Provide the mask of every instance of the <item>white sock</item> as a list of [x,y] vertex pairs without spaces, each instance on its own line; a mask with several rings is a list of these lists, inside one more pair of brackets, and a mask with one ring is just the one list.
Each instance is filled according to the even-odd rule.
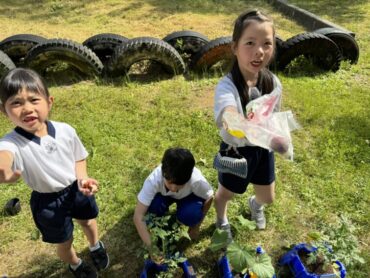
[[80,258],[79,261],[77,264],[70,264],[70,266],[74,271],[82,264],[82,260]]
[[263,204],[261,204],[257,203],[255,196],[253,196],[252,203],[253,208],[256,210],[262,210],[263,208]]
[[89,246],[90,253],[91,252],[92,252],[100,248],[100,241],[99,241],[93,246]]
[[224,226],[228,224],[229,224],[228,219],[226,218],[222,218],[224,219],[217,218],[217,226],[222,227],[220,226]]

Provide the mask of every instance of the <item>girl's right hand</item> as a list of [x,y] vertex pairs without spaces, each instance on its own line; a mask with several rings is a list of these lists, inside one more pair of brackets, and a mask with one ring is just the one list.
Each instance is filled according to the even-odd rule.
[[12,169],[3,167],[0,167],[0,183],[13,183],[17,181],[20,177],[21,176],[21,172],[22,171],[18,170],[13,171]]

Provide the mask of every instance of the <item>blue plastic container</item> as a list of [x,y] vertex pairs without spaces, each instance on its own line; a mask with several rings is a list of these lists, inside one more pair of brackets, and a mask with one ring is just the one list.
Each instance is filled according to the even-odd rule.
[[144,264],[144,268],[140,275],[140,278],[148,278],[148,272],[153,271],[157,273],[160,272],[164,272],[168,270],[168,265],[166,264],[157,264],[151,260],[150,259],[146,259]]
[[[304,243],[296,245],[293,249],[288,252],[280,259],[279,264],[282,265],[287,265],[293,274],[295,278],[333,278],[338,277],[334,274],[321,274],[321,275],[309,273],[306,269],[300,258],[298,254],[299,251],[302,251],[308,254],[309,253],[314,252],[317,248],[309,246]],[[340,277],[345,278],[346,274],[346,270],[344,266],[341,262],[337,261],[335,262],[339,267]]]
[[184,277],[187,278],[196,278],[196,275],[193,267],[189,262],[188,260],[187,260],[179,264],[179,265],[182,269],[184,273]]
[[[217,265],[218,265],[219,277],[221,278],[233,278],[234,276],[230,267],[229,261],[226,255],[224,255],[218,260]],[[256,249],[256,253],[259,254],[263,254],[264,252],[264,251],[259,245]],[[241,276],[243,278],[250,278],[249,274],[243,274],[245,275]],[[275,275],[271,278],[275,278],[276,277]]]
[[[160,272],[164,272],[168,271],[168,265],[166,264],[157,264],[151,260],[147,259],[144,264],[144,268],[140,275],[140,278],[148,278],[148,272],[152,271],[156,273]],[[187,259],[185,262],[179,263],[179,265],[182,269],[184,273],[184,278],[196,278],[196,275],[194,270],[191,264],[190,264]]]
[[233,278],[233,276],[230,267],[229,262],[226,256],[227,255],[223,255],[219,260],[217,264],[218,265],[219,275],[220,278]]

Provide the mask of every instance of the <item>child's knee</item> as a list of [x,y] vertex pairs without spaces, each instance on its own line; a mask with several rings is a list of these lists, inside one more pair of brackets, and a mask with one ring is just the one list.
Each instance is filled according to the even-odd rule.
[[177,219],[183,224],[190,227],[197,225],[202,219],[203,218],[203,214],[202,210],[203,204],[194,204],[183,208],[182,209],[177,211]]
[[86,220],[77,220],[80,226],[84,227],[85,228],[89,228],[93,226],[95,224],[96,220],[97,219],[90,219]]
[[217,190],[216,194],[215,195],[215,202],[219,202],[221,201],[226,202],[232,199],[234,195],[234,194],[230,192],[231,193],[224,191],[226,190]]
[[260,198],[263,204],[272,204],[274,202],[275,198],[275,193],[270,194],[265,196],[260,196]]

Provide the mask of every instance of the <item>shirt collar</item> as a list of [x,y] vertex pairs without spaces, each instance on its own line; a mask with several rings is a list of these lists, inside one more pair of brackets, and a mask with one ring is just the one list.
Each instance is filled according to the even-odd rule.
[[[24,137],[31,141],[32,141],[40,145],[41,141],[41,138],[17,126],[14,130],[19,134]],[[56,132],[55,128],[51,122],[52,121],[46,121],[48,135],[54,138],[55,138]]]

